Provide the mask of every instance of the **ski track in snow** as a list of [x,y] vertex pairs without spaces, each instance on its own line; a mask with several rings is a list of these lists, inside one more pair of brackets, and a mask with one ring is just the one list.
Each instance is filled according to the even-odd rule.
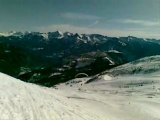
[[80,110],[79,106],[75,105],[64,97],[57,94],[55,90],[53,89],[45,88],[34,85],[27,83],[25,83],[10,77],[3,74],[0,74],[0,78],[1,82],[0,87],[0,111],[1,117],[0,115],[0,120],[84,120],[90,120],[99,119],[92,112],[85,110]]
[[[101,78],[100,80],[87,84],[81,85],[81,83],[74,84],[70,85],[61,84],[56,87],[59,89],[48,88],[42,87],[28,83],[25,83],[21,81],[1,73],[0,74],[0,120],[160,120],[160,90],[159,77],[130,77],[126,77],[114,78],[106,81]],[[147,84],[152,80],[151,84]]]

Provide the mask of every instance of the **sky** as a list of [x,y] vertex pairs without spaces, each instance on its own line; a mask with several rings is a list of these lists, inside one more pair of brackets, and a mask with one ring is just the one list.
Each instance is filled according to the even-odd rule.
[[149,38],[160,38],[160,0],[0,0],[0,32],[17,31],[35,31],[46,32],[50,31],[50,32],[58,30],[64,32],[69,31],[67,32],[87,33],[85,34],[96,33],[101,34],[109,36],[133,36]]

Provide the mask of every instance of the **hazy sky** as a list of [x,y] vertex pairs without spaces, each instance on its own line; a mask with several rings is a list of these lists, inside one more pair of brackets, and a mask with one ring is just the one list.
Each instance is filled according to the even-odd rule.
[[147,37],[160,38],[160,0],[0,0],[0,32],[4,32],[13,30],[16,31],[43,31],[43,32],[59,30],[62,31],[76,32],[83,33],[97,33],[104,34],[110,36],[125,36],[132,35],[140,37]]

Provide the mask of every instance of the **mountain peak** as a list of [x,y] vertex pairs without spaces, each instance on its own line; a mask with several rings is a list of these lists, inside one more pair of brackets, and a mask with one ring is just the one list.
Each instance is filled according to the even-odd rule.
[[79,39],[83,38],[82,37],[82,35],[77,33],[76,32],[74,36]]
[[55,31],[56,34],[62,35],[63,33],[60,31]]
[[48,37],[51,38],[59,38],[57,39],[63,38],[63,33],[59,31],[54,31],[56,32],[48,32]]

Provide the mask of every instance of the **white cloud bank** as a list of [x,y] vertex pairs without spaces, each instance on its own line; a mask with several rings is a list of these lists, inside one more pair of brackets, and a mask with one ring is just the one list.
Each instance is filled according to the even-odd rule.
[[160,26],[160,22],[156,21],[151,21],[143,20],[129,19],[125,19],[123,20],[118,20],[118,22],[128,24],[135,24],[143,26],[153,27]]
[[150,30],[152,31],[147,31],[144,29],[129,29],[125,30],[121,29],[106,29],[108,28],[104,29],[100,28],[88,27],[76,26],[68,24],[53,24],[53,25],[37,27],[36,29],[37,31],[46,32],[56,31],[58,30],[64,32],[80,33],[84,34],[82,33],[89,34],[100,34],[110,36],[116,37],[125,36],[133,36],[147,38],[158,38],[159,40],[160,36],[160,35],[158,31],[157,32]]

